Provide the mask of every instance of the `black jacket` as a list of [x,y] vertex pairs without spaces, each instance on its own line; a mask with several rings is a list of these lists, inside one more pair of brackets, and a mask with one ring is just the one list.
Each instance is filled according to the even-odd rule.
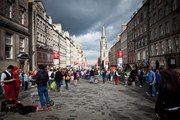
[[39,71],[37,72],[35,77],[36,79],[36,83],[38,86],[38,87],[42,86],[40,87],[44,86],[47,87],[47,82],[49,81],[49,77],[47,72],[45,70],[43,71]]

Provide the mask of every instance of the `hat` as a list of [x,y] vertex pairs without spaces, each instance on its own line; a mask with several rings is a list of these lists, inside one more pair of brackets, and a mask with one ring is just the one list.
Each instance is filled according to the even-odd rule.
[[12,70],[16,71],[18,68],[18,66],[14,66],[14,69]]

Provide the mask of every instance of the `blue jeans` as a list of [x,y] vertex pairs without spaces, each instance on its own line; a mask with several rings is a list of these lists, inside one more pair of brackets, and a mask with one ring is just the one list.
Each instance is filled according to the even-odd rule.
[[[48,90],[46,86],[41,86],[43,87],[38,87],[38,93],[40,100],[41,107],[44,107],[46,103],[50,103],[50,99],[48,94]],[[46,101],[45,103],[44,98],[44,96]]]
[[70,81],[69,80],[65,80],[66,88],[66,90],[69,90],[69,85]]
[[60,80],[56,82],[57,90],[59,92],[61,88],[62,82],[62,80]]
[[153,83],[152,86],[149,82],[148,91],[147,91],[151,96],[152,94],[155,95],[156,93],[155,83],[154,85]]

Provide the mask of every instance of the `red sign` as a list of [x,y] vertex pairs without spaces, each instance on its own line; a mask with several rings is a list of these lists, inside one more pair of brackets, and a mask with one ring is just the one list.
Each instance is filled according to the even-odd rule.
[[54,59],[59,59],[59,53],[58,52],[54,52]]
[[105,64],[108,65],[108,61],[106,61]]
[[117,54],[118,58],[122,58],[123,54],[122,51],[118,51],[118,56]]

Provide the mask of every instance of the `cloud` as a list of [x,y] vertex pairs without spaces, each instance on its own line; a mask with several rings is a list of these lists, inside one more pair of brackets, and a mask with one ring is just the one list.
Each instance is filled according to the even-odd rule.
[[98,56],[99,53],[102,28],[104,26],[106,30],[106,35],[107,39],[108,47],[109,48],[114,44],[116,39],[116,35],[121,33],[121,25],[123,24],[127,24],[133,14],[142,4],[142,0],[52,0],[43,0],[46,10],[47,14],[51,16],[52,16],[53,22],[54,23],[58,23],[62,24],[62,26],[63,30],[68,31],[72,37],[80,43],[81,43],[84,49],[85,56],[86,54],[87,56],[87,61],[92,60],[97,61]]

